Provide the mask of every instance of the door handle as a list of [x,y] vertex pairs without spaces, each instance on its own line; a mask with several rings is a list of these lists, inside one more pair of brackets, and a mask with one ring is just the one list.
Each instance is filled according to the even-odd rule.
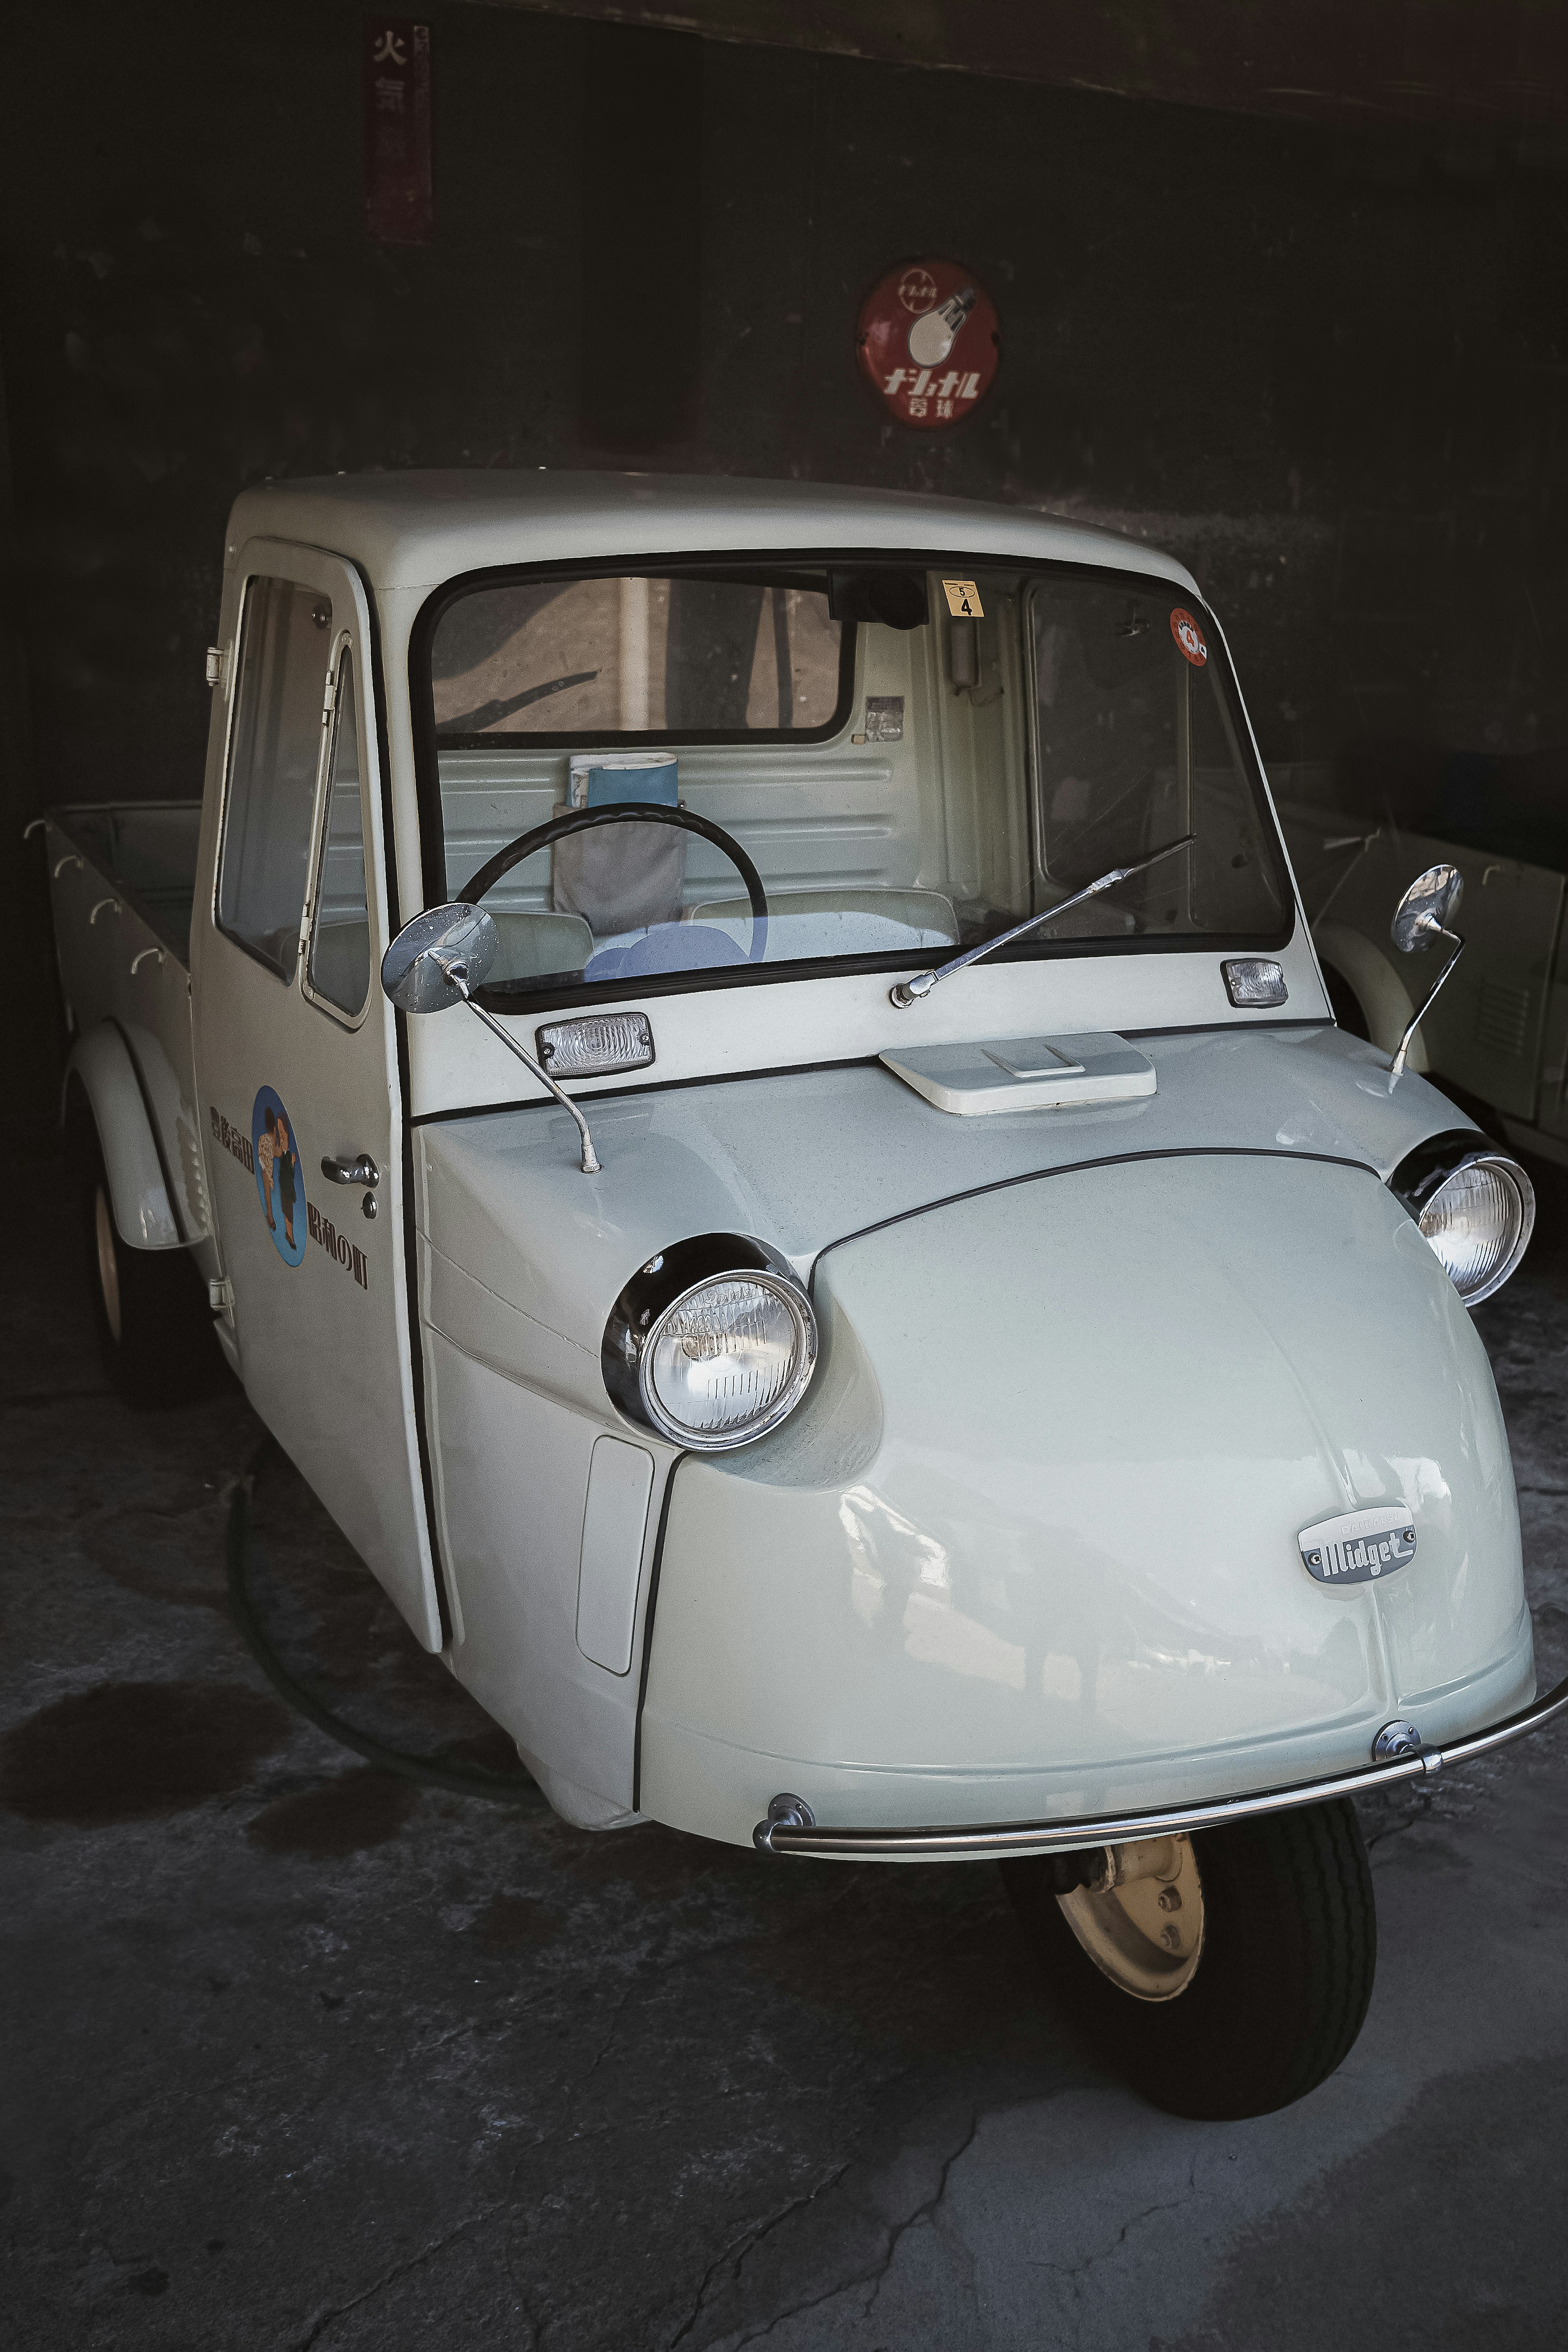
[[363,1152],[352,1160],[324,1156],[321,1162],[321,1172],[331,1182],[343,1186],[363,1186],[367,1188],[362,1202],[362,1212],[366,1220],[374,1220],[378,1213],[378,1206],[373,1188],[381,1181],[380,1172],[374,1159]]
[[323,1157],[321,1162],[321,1173],[330,1181],[340,1185],[374,1187],[381,1181],[380,1172],[374,1161],[369,1155],[362,1153],[351,1160],[343,1158]]

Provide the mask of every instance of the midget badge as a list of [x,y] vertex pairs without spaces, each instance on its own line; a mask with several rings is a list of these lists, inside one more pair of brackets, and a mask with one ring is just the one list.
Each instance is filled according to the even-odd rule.
[[1324,1519],[1301,1529],[1297,1538],[1304,1566],[1318,1581],[1335,1584],[1369,1582],[1405,1566],[1415,1556],[1416,1537],[1412,1515],[1403,1504],[1373,1507]]

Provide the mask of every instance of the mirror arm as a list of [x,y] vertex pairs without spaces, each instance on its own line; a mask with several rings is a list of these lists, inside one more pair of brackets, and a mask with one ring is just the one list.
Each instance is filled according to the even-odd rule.
[[1420,1025],[1447,981],[1451,975],[1463,951],[1465,943],[1462,938],[1442,926],[1434,925],[1437,936],[1453,942],[1454,951],[1426,1000],[1413,1016],[1405,1031],[1390,1066],[1392,1079],[1396,1080],[1403,1074],[1408,1050]]
[[495,1036],[525,1065],[531,1073],[569,1113],[576,1124],[582,1141],[581,1170],[586,1176],[601,1172],[601,1164],[595,1153],[588,1126],[579,1108],[542,1067],[474,998],[468,982],[467,967],[459,961],[437,954],[433,959],[461,999]]

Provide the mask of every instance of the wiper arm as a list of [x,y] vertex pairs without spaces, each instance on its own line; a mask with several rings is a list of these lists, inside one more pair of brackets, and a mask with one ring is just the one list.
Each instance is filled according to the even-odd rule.
[[1197,835],[1191,832],[1139,860],[1113,868],[1067,899],[956,957],[939,969],[920,972],[891,989],[889,1000],[901,1010],[924,998],[942,980],[1032,930],[1193,844]]

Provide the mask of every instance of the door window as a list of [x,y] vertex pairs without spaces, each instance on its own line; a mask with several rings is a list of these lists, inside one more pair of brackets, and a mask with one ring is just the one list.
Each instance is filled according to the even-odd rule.
[[370,982],[370,943],[361,793],[361,765],[352,654],[345,646],[340,662],[335,695],[335,717],[308,975],[310,991],[349,1015],[358,1015],[365,1003]]
[[293,979],[307,881],[331,639],[331,600],[318,591],[279,578],[257,578],[247,587],[242,634],[238,692],[220,871],[217,926],[286,980]]

